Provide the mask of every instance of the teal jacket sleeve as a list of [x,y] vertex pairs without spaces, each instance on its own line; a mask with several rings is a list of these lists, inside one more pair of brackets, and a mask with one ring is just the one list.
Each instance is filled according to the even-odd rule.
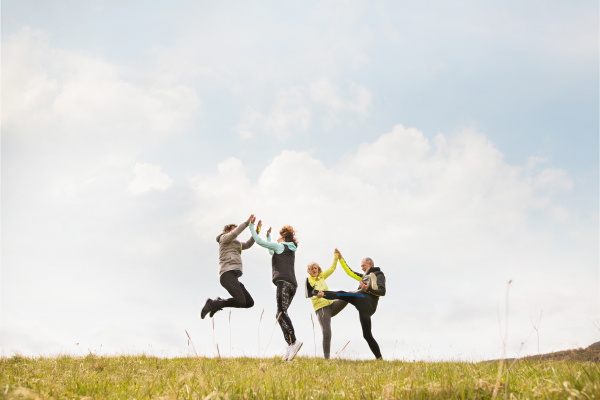
[[255,242],[260,246],[268,249],[271,255],[271,251],[273,251],[278,254],[279,254],[283,253],[284,249],[284,245],[279,243],[275,243],[261,239],[255,231],[254,226],[254,224],[250,223],[249,225],[249,229],[253,238],[254,238]]
[[[270,242],[271,242],[271,237],[269,233],[267,236],[267,241]],[[272,256],[274,253],[274,251],[269,249],[269,251],[268,249],[270,255]]]

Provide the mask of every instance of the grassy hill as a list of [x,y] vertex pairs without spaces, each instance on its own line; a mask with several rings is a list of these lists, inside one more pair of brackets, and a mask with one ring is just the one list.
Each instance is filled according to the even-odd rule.
[[586,348],[582,348],[556,352],[526,357],[525,359],[530,360],[562,361],[583,361],[600,362],[600,342],[597,342]]
[[558,399],[579,398],[600,398],[600,363],[572,361],[521,360],[515,363],[505,363],[497,386],[499,363],[374,361],[326,360],[300,357],[290,363],[276,359],[238,358],[228,359],[191,357],[167,359],[142,355],[105,357],[90,356],[84,357],[27,358],[18,356],[0,358],[0,396],[12,399],[22,398],[39,399],[59,398],[80,399],[98,398],[213,399],[363,399],[426,398],[430,399],[465,398],[491,399],[497,387],[497,399],[546,398]]

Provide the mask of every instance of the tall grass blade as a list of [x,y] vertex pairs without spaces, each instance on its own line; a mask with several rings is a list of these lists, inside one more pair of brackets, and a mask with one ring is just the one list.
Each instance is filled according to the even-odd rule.
[[264,357],[272,339],[272,338],[275,328],[277,325],[279,319],[282,314],[282,312],[281,311],[277,317],[275,324],[272,330],[272,333],[267,346],[265,349],[265,353],[264,351],[263,356]]
[[258,356],[260,359],[260,326],[263,316],[264,312],[264,308],[261,313],[260,320],[259,318],[258,331]]
[[192,347],[197,358],[199,358],[197,353],[195,349],[195,347],[188,332],[187,331],[186,329],[185,332],[188,338],[188,346],[191,342]]

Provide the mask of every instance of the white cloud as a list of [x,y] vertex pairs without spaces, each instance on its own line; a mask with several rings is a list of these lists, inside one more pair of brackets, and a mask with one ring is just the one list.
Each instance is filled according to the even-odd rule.
[[[65,142],[77,148],[77,153],[90,161],[95,160],[102,163],[117,163],[122,166],[129,164],[144,146],[156,144],[158,140],[181,130],[188,125],[202,104],[194,90],[186,86],[128,81],[121,76],[127,74],[123,68],[86,53],[59,49],[50,45],[50,36],[44,32],[25,27],[15,34],[4,37],[2,41],[3,55],[2,65],[3,81],[2,94],[3,98],[2,127],[4,136],[48,147],[65,147]],[[155,76],[147,82],[161,82],[160,77]]]
[[553,191],[569,191],[572,189],[573,185],[572,181],[567,177],[566,171],[556,168],[548,168],[544,170],[536,177],[535,184],[536,187]]
[[132,194],[137,195],[153,190],[164,191],[172,185],[173,181],[167,174],[163,172],[160,166],[144,163],[136,163],[136,164],[132,171],[137,175],[129,184],[129,190]]
[[[593,286],[597,257],[597,242],[569,238],[573,225],[561,213],[570,211],[544,190],[540,195],[536,183],[542,174],[509,163],[483,134],[468,130],[451,136],[439,135],[430,141],[419,130],[398,125],[372,143],[364,143],[334,165],[328,165],[308,152],[282,151],[262,171],[257,181],[249,178],[243,162],[231,156],[219,164],[216,173],[187,177],[176,185],[155,165],[137,163],[136,180],[87,185],[73,192],[67,179],[51,202],[44,194],[22,203],[12,189],[8,204],[11,212],[3,222],[7,238],[3,246],[3,281],[12,283],[3,290],[3,346],[6,351],[17,348],[25,352],[53,352],[72,342],[90,342],[108,352],[148,350],[147,342],[173,356],[186,345],[183,329],[188,329],[201,353],[212,355],[212,324],[197,319],[198,310],[204,298],[227,295],[218,283],[216,237],[226,223],[239,223],[253,213],[276,231],[284,224],[293,224],[301,241],[296,260],[297,277],[304,277],[304,268],[311,260],[327,265],[336,246],[354,267],[363,256],[370,256],[386,273],[389,288],[373,318],[374,334],[387,358],[392,355],[398,339],[397,358],[417,353],[416,358],[494,356],[499,348],[496,308],[508,279],[513,279],[510,351],[516,351],[530,328],[529,313],[544,307],[545,351],[569,346],[573,336],[560,327],[567,325],[578,331],[580,341],[591,340],[595,332],[586,325],[597,289]],[[275,313],[268,253],[257,246],[244,253],[245,272],[242,279],[257,303],[252,310],[233,310],[233,354],[255,354],[256,337],[241,328],[256,327],[263,308],[262,347],[266,345]],[[353,310],[336,317],[332,348],[338,349],[351,339],[353,356],[371,358]],[[290,311],[300,339],[313,337],[310,325],[311,303],[298,294]],[[541,212],[543,220],[563,219],[560,229],[539,231],[530,224],[530,214]],[[355,289],[354,284],[339,269],[327,282],[332,289]],[[217,343],[229,338],[227,315],[222,313],[215,318]],[[280,351],[277,331],[268,354]],[[69,315],[93,315],[94,325]],[[43,325],[45,343],[33,339]],[[30,281],[31,272],[39,275],[41,284]],[[586,231],[597,236],[597,227]],[[19,332],[33,332],[30,339]],[[49,308],[65,311],[50,314]],[[146,196],[129,196],[132,191]],[[417,352],[428,347],[427,355]]]
[[305,106],[304,97],[298,89],[295,88],[290,90],[279,93],[276,101],[270,112],[266,115],[261,113],[250,106],[244,111],[241,122],[237,125],[236,130],[239,135],[244,138],[249,138],[255,135],[255,132],[264,132],[282,141],[290,137],[293,132],[304,132],[307,130],[311,116],[310,110]]
[[[209,243],[224,223],[236,221],[252,212],[276,230],[283,224],[292,224],[299,234],[300,244],[297,256],[297,275],[301,276],[308,261],[328,262],[331,250],[338,246],[354,265],[364,256],[370,256],[385,270],[390,285],[388,295],[381,300],[375,326],[385,320],[392,321],[375,333],[389,353],[396,339],[406,340],[413,350],[426,343],[434,343],[432,357],[462,357],[491,355],[500,348],[494,339],[497,329],[496,306],[503,295],[505,282],[512,278],[515,283],[511,301],[519,306],[511,311],[512,340],[508,351],[517,351],[530,328],[529,312],[545,307],[548,346],[565,346],[573,338],[559,331],[565,321],[580,327],[590,341],[594,331],[585,325],[594,308],[585,304],[596,294],[592,284],[577,290],[580,280],[570,275],[573,271],[591,278],[591,268],[597,260],[593,246],[572,243],[581,253],[555,247],[555,240],[569,240],[561,231],[539,231],[529,222],[532,214],[542,212],[544,220],[568,224],[568,210],[544,191],[539,193],[538,181],[547,182],[548,170],[537,173],[528,168],[508,164],[499,150],[481,133],[467,130],[449,137],[440,134],[430,142],[419,130],[398,125],[374,142],[361,144],[356,152],[348,155],[337,165],[329,167],[307,152],[283,151],[263,170],[256,184],[246,178],[241,160],[231,158],[220,164],[218,176],[198,176],[190,182],[197,195],[196,210],[193,214],[200,234]],[[356,340],[357,355],[369,357],[368,350],[354,330],[356,323],[351,316],[339,318],[338,340]],[[331,278],[330,287],[348,289],[350,284],[341,272]],[[253,250],[248,256],[249,266],[268,262],[265,255]],[[562,306],[565,301],[577,303],[580,311],[573,313]],[[438,327],[451,325],[455,335],[445,337],[444,330]],[[565,179],[563,174],[555,174],[554,180]],[[302,304],[297,307],[308,311],[309,306]]]
[[371,93],[366,87],[353,84],[344,93],[328,79],[322,78],[305,87],[295,87],[289,90],[281,91],[277,96],[274,104],[268,113],[264,114],[249,105],[243,113],[241,122],[236,126],[235,131],[243,138],[253,137],[257,132],[266,133],[282,141],[288,139],[292,134],[306,132],[315,113],[324,113],[323,120],[327,128],[345,121],[349,123],[362,122],[368,117],[371,106]]
[[349,88],[348,93],[342,94],[339,88],[333,84],[329,79],[321,78],[310,85],[310,93],[311,99],[317,103],[323,104],[329,108],[329,119],[340,119],[340,113],[346,112],[350,113],[354,116],[362,123],[369,114],[369,110],[371,106],[371,93],[366,87],[354,84]]

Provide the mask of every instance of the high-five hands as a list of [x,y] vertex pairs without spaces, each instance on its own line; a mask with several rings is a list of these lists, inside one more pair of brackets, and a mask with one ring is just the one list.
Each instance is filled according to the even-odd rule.
[[256,219],[257,218],[253,215],[255,214],[251,214],[250,219],[250,223],[253,224],[254,224],[254,223]]
[[333,252],[338,254],[339,258],[343,258],[341,253],[337,248],[334,250],[335,251]]

